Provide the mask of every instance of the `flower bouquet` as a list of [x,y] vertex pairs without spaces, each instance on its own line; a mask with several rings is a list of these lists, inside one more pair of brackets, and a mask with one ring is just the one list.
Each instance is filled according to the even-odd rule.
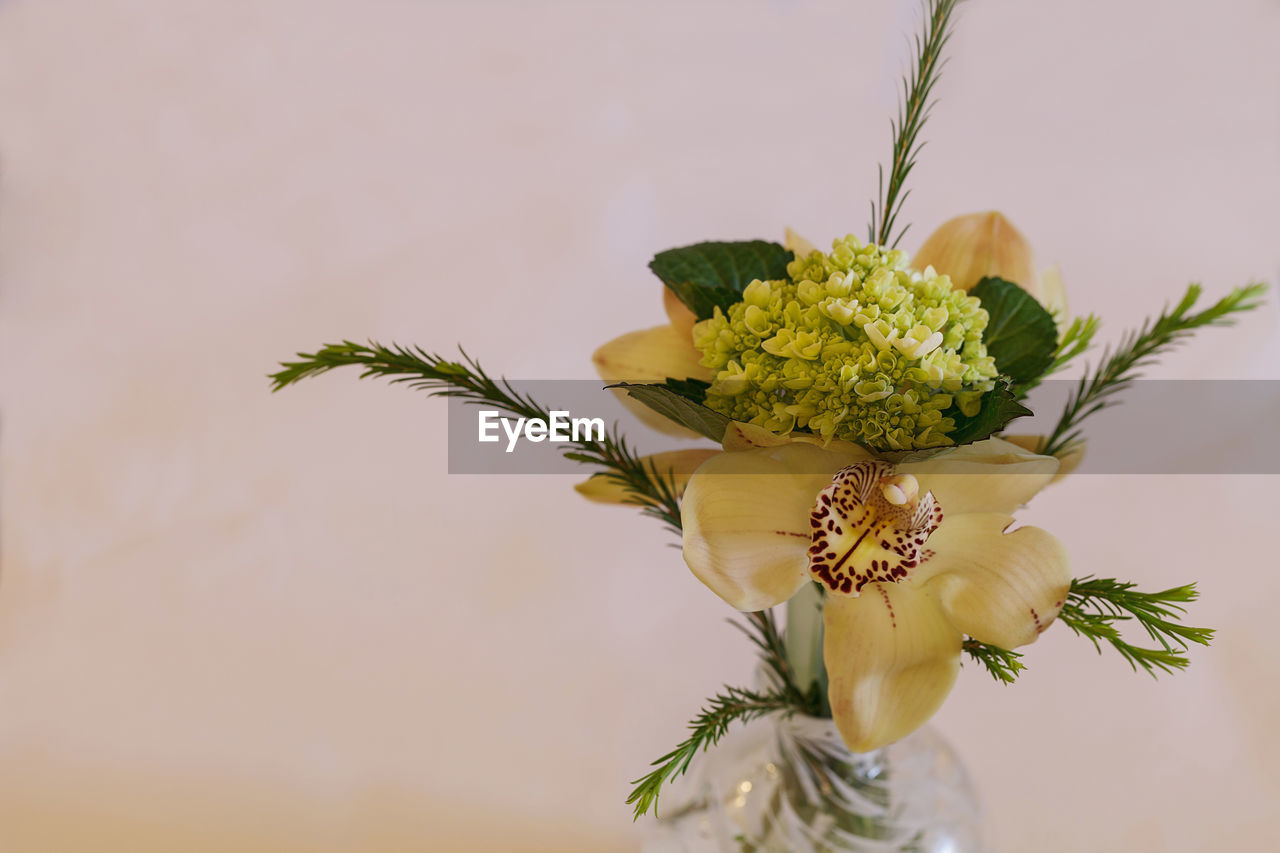
[[[958,216],[942,225],[911,256],[901,249],[903,204],[954,16],[955,0],[928,0],[866,239],[848,235],[821,249],[788,231],[784,241],[704,242],[658,253],[649,266],[660,280],[668,322],[609,341],[593,357],[599,373],[645,423],[660,431],[706,439],[701,445],[642,456],[617,428],[573,435],[563,456],[596,470],[577,488],[591,500],[634,505],[681,538],[684,562],[698,579],[745,618],[742,628],[761,655],[759,683],[723,689],[693,718],[687,737],[637,780],[629,801],[638,817],[652,810],[663,789],[739,722],[765,717],[774,723],[767,740],[741,753],[712,752],[710,782],[665,817],[679,824],[662,849],[809,850],[979,850],[971,796],[950,752],[921,729],[946,699],[965,660],[1008,684],[1025,668],[1021,649],[1058,624],[1151,674],[1185,668],[1189,644],[1208,644],[1212,630],[1182,624],[1183,607],[1197,595],[1193,583],[1150,593],[1122,579],[1073,573],[1066,546],[1047,530],[1014,524],[1017,510],[1078,465],[1085,450],[1084,421],[1119,398],[1145,364],[1198,328],[1221,324],[1258,305],[1263,285],[1249,284],[1200,309],[1198,285],[1083,369],[1046,435],[1018,433],[1032,390],[1088,352],[1101,325],[1098,316],[1071,316],[1057,271],[1037,271],[1027,239],[999,212]],[[531,421],[554,421],[554,410],[484,370],[472,357],[446,358],[418,347],[344,342],[299,355],[271,377],[276,389],[344,365]]]

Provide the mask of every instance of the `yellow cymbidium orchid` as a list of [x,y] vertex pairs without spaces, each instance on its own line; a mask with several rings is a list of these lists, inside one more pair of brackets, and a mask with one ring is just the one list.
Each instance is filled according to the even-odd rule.
[[[663,382],[666,378],[712,380],[712,371],[701,364],[702,354],[693,344],[692,329],[698,318],[666,287],[662,286],[663,302],[668,319],[666,324],[625,334],[602,345],[591,357],[598,373],[607,382]],[[687,437],[696,433],[676,424],[622,392],[618,398],[646,425],[666,434]],[[813,246],[787,229],[785,246],[798,254],[813,251]]]
[[1030,526],[1010,531],[1012,514],[1053,479],[1060,463],[997,438],[959,447],[918,462],[891,464],[850,443],[785,440],[753,427],[735,424],[726,438],[726,451],[712,456],[690,478],[683,502],[684,556],[693,573],[725,601],[742,611],[762,610],[785,601],[806,584],[817,581],[825,590],[824,649],[833,717],[846,744],[854,751],[868,751],[900,739],[927,721],[949,693],[958,671],[964,635],[1010,650],[1034,641],[1058,614],[1072,581],[1064,548],[1050,533]]
[[[598,373],[607,382],[661,382],[668,378],[710,380],[712,371],[700,364],[701,354],[692,344],[692,329],[697,317],[664,285],[663,290],[664,305],[670,322],[664,325],[628,333],[612,340],[597,349],[592,359]],[[688,437],[696,434],[636,401],[624,392],[618,392],[619,399],[646,425],[666,434]]]
[[928,237],[912,259],[911,265],[919,270],[931,265],[938,273],[948,275],[954,287],[968,291],[986,276],[999,277],[1017,284],[1033,296],[1061,322],[1065,319],[1067,308],[1066,296],[1059,272],[1055,266],[1038,273],[1029,241],[1004,215],[996,211],[959,215],[942,224]]

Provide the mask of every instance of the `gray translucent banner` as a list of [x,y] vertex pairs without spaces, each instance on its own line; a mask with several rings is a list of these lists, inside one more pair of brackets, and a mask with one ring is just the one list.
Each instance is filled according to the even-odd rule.
[[[1076,474],[1280,474],[1280,380],[1138,380],[1108,400],[1112,404],[1084,420],[1085,454]],[[525,422],[491,404],[477,404],[450,397],[448,408],[448,472],[455,474],[586,474],[592,469],[561,455],[575,449],[571,439],[618,427],[633,449],[643,453],[712,444],[706,439],[669,437],[650,428],[617,399],[599,380],[531,380],[510,382],[518,394],[539,404],[551,417],[543,424]],[[1070,397],[1080,386],[1073,380],[1049,380],[1033,390],[1026,402],[1036,415],[1015,420],[1006,430],[1007,435],[1045,435],[1052,432]]]

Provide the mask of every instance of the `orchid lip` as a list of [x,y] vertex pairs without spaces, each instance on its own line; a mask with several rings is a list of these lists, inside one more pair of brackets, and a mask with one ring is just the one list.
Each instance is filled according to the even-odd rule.
[[912,570],[933,555],[923,547],[942,521],[942,510],[932,493],[919,494],[919,483],[910,474],[895,474],[892,465],[881,461],[862,461],[841,469],[818,497],[810,514],[811,544],[808,553],[810,575],[834,594],[858,597],[866,584],[905,581]]

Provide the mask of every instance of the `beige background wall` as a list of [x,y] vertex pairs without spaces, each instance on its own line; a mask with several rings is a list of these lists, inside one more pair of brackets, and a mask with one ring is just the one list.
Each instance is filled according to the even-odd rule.
[[[447,477],[444,404],[338,374],[272,398],[263,376],[280,357],[343,337],[416,342],[445,351],[461,340],[494,370],[521,377],[589,377],[588,353],[607,337],[661,320],[658,288],[644,267],[653,251],[706,238],[776,237],[789,224],[819,241],[864,228],[915,4],[907,2],[504,3],[500,2],[36,2],[0,3],[0,499],[0,851],[343,850],[638,850],[640,836],[621,800],[646,763],[678,741],[685,720],[717,685],[749,679],[751,654],[651,521],[579,501],[564,478]],[[1279,279],[1280,5],[1271,0],[1192,3],[976,1],[966,4],[908,207],[916,240],[954,212],[1002,208],[1064,272],[1074,308],[1105,312],[1110,340],[1196,279],[1214,296],[1251,278]],[[1279,832],[1280,758],[1274,477],[1089,477],[1059,485],[1024,515],[1068,542],[1078,574],[1121,575],[1155,587],[1198,579],[1205,595],[1192,617],[1222,631],[1186,674],[1154,682],[1063,631],[1046,634],[1014,689],[969,669],[936,722],[964,754],[986,797],[992,839],[1001,851],[1256,851]],[[1274,302],[1232,331],[1211,331],[1152,373],[1183,378],[1280,378],[1280,323]]]

